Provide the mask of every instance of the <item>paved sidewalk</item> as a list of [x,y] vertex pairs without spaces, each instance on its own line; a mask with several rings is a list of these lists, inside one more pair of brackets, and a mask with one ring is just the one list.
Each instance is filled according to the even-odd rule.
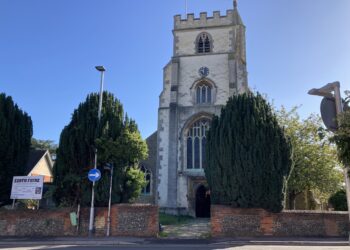
[[181,224],[171,225],[164,225],[163,228],[163,234],[167,237],[165,238],[176,239],[205,239],[210,237],[210,220],[206,218],[200,219],[196,219],[190,220],[185,223]]
[[12,246],[45,245],[73,245],[94,246],[99,245],[103,246],[124,245],[182,245],[212,245],[221,246],[244,245],[264,245],[287,246],[349,246],[347,239],[343,238],[277,238],[273,237],[259,238],[242,238],[210,239],[175,239],[153,238],[120,237],[43,237],[39,238],[19,237],[0,237],[0,248],[3,246]]

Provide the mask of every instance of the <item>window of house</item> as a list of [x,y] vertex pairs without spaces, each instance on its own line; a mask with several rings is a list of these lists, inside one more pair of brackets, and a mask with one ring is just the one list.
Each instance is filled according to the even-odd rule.
[[187,133],[186,141],[187,155],[186,153],[187,159],[187,169],[203,169],[206,163],[205,159],[206,139],[206,133],[209,129],[209,125],[210,121],[207,119],[202,119],[195,122],[189,129]]
[[211,103],[212,101],[212,87],[208,84],[204,82],[199,84],[196,87],[196,103],[198,104]]
[[207,53],[211,52],[211,41],[209,35],[206,33],[202,33],[198,36],[197,41],[197,53]]
[[142,166],[141,166],[140,170],[144,173],[144,177],[147,183],[147,185],[142,189],[141,194],[148,195],[152,194],[151,193],[151,180],[152,178],[151,173],[146,167]]

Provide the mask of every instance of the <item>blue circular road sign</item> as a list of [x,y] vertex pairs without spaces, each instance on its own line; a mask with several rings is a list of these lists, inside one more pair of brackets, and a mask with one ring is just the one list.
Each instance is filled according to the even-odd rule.
[[101,172],[97,169],[91,169],[88,173],[88,179],[93,182],[96,181],[98,181],[101,177]]

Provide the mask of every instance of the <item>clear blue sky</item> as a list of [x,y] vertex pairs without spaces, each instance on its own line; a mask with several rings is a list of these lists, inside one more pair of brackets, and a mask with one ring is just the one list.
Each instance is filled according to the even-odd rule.
[[[130,117],[135,119],[144,138],[156,130],[157,122],[158,97],[162,89],[162,70],[172,55],[172,39],[173,15],[185,13],[185,0],[10,0],[0,0],[0,91],[10,95],[19,106],[31,116],[34,124],[34,137],[40,139],[50,139],[58,142],[61,130],[69,123],[73,110],[83,101],[90,92],[98,92],[100,75],[94,68],[97,64],[106,66],[105,88],[115,94],[121,101]],[[247,57],[250,87],[267,95],[275,106],[283,105],[289,108],[296,105],[301,105],[300,114],[304,117],[313,112],[318,113],[320,98],[306,95],[307,90],[336,80],[340,80],[343,90],[350,88],[350,0],[239,0],[239,10],[247,29]],[[197,15],[204,10],[211,14],[215,9],[225,13],[226,9],[232,8],[232,0],[188,0],[188,12]]]

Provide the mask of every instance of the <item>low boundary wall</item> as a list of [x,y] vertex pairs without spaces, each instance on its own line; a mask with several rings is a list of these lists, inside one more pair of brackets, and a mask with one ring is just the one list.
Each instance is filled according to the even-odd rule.
[[[0,211],[0,236],[74,236],[79,235],[83,236],[88,235],[89,214],[90,208],[82,208],[80,216],[79,233],[76,226],[72,226],[70,218],[70,213],[77,210],[66,208],[47,210],[16,210]],[[140,204],[120,204],[111,206],[111,236],[129,236],[152,237],[157,236],[159,229],[158,206]],[[95,208],[95,235],[100,236],[105,236],[107,227],[107,208]]]
[[291,237],[347,237],[349,228],[348,212],[309,211],[287,210],[278,213],[271,213],[261,209],[245,209],[233,208],[229,206],[217,205],[211,205],[211,232],[213,237],[245,237],[268,236]]

